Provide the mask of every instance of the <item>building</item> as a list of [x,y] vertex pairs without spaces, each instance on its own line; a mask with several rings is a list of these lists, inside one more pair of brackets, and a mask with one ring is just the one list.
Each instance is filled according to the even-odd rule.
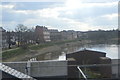
[[[1,27],[0,28],[0,38],[1,36],[0,41],[0,47],[5,48],[9,47],[8,46],[7,39],[7,34],[6,30]],[[2,43],[2,44],[1,45],[1,43]]]
[[37,25],[35,30],[36,42],[39,43],[50,42],[51,41],[50,38],[50,33],[47,27],[43,26],[39,26]]
[[52,41],[61,41],[61,34],[58,30],[54,29],[49,29],[50,35],[51,42]]
[[0,32],[1,38],[0,42],[2,43],[2,49],[11,48],[16,46],[17,37],[16,32],[13,31],[9,32],[11,31],[7,31],[1,27],[0,28]]
[[73,30],[69,30],[67,31],[63,30],[62,32],[61,30],[61,36],[62,40],[72,40],[77,39],[77,32]]
[[99,58],[102,57],[106,57],[106,53],[102,52],[95,51],[89,50],[83,49],[85,50],[80,51],[67,54],[67,59],[70,58],[74,58],[76,60],[76,64],[82,64],[80,65],[89,64],[95,64],[99,63]]
[[77,39],[77,32],[73,30],[68,30],[68,35],[72,35],[68,37],[70,38],[68,39],[74,40],[72,39]]
[[81,31],[77,31],[77,38],[81,39],[82,35],[82,32]]
[[62,32],[61,30],[61,39],[63,40],[67,40],[68,39],[67,36],[68,38],[67,31],[63,30]]
[[[72,58],[72,61],[68,61],[70,62],[67,64],[71,65],[86,65],[101,64],[111,64],[111,59],[107,58],[106,57],[106,53],[102,52],[94,51],[90,50],[86,50],[86,49],[81,51],[75,52],[68,54],[67,54],[66,58],[67,56],[67,60],[71,60]],[[99,74],[101,76],[105,78],[111,78],[111,73],[112,75],[111,71],[111,67],[109,66],[102,66],[104,67],[100,66],[101,67],[92,66],[94,67],[90,67],[84,68],[86,67],[82,68],[84,67],[81,68],[86,71],[87,70],[88,70],[95,74]],[[77,69],[76,66],[74,67],[75,66],[71,67],[68,67],[68,76],[74,78],[78,78],[79,77],[78,74],[79,74]]]

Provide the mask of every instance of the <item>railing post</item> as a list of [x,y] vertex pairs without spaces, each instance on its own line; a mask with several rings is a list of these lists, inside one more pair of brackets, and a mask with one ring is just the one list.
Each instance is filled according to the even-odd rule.
[[27,69],[26,70],[28,75],[31,75],[31,70],[30,72],[31,68],[30,70],[31,66],[31,62],[29,60],[27,63]]

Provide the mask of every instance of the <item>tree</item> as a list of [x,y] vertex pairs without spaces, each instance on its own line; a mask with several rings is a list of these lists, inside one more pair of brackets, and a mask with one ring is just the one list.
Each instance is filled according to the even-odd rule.
[[27,27],[22,24],[18,24],[15,29],[15,30],[17,33],[18,43],[18,47],[21,46],[25,46],[26,40],[24,35],[27,30]]
[[8,48],[11,49],[12,42],[11,39],[11,34],[8,30],[7,34],[7,38]]
[[33,44],[35,41],[35,32],[34,28],[29,28],[31,29],[28,29],[25,36],[26,36],[27,42],[28,43]]
[[27,27],[22,24],[18,24],[16,28],[14,29],[18,32],[23,32],[27,31]]

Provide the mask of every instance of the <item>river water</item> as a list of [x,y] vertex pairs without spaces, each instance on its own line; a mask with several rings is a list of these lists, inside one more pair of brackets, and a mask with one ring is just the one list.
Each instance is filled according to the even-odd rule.
[[101,44],[97,45],[93,45],[87,46],[88,49],[98,51],[105,52],[106,53],[106,57],[108,57],[112,59],[118,59],[118,52],[119,54],[118,50],[120,46],[120,45],[108,45],[104,44]]
[[[106,53],[106,57],[108,57],[112,59],[118,59],[119,58],[118,55],[119,51],[118,53],[118,47],[119,49],[120,45],[114,45],[116,44],[111,45],[105,44],[99,44],[95,45],[90,45],[78,46],[74,46],[66,48],[64,50],[65,53],[69,53],[79,51],[84,49],[97,51],[104,52]],[[63,54],[62,54],[59,56],[61,60],[62,58],[62,56],[64,60],[65,58]]]
[[118,59],[118,52],[119,54],[118,49],[120,46],[120,45],[116,45],[114,44],[110,45],[106,44],[93,44],[95,45],[90,44],[80,45],[82,44],[74,45],[70,45],[72,44],[68,45],[65,45],[60,47],[60,49],[56,51],[50,52],[40,55],[36,57],[38,61],[39,60],[65,60],[66,58],[66,54],[68,54],[74,52],[79,51],[84,49],[97,51],[104,52],[106,53],[106,57],[108,57],[112,59]]

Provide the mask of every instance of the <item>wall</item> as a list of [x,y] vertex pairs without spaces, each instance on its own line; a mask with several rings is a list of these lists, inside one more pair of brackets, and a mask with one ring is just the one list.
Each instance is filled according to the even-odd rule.
[[67,76],[67,61],[37,61],[33,62],[27,62],[29,63],[25,62],[10,62],[2,63],[13,68],[19,71],[29,75],[33,77],[38,77],[36,78],[41,77],[53,77],[58,76],[56,77],[61,76]]
[[[118,76],[119,73],[118,72],[119,69],[117,65],[116,66],[112,66],[112,77],[117,78],[118,78],[119,74]],[[118,64],[119,60],[118,62],[118,59],[112,59],[112,64]]]

